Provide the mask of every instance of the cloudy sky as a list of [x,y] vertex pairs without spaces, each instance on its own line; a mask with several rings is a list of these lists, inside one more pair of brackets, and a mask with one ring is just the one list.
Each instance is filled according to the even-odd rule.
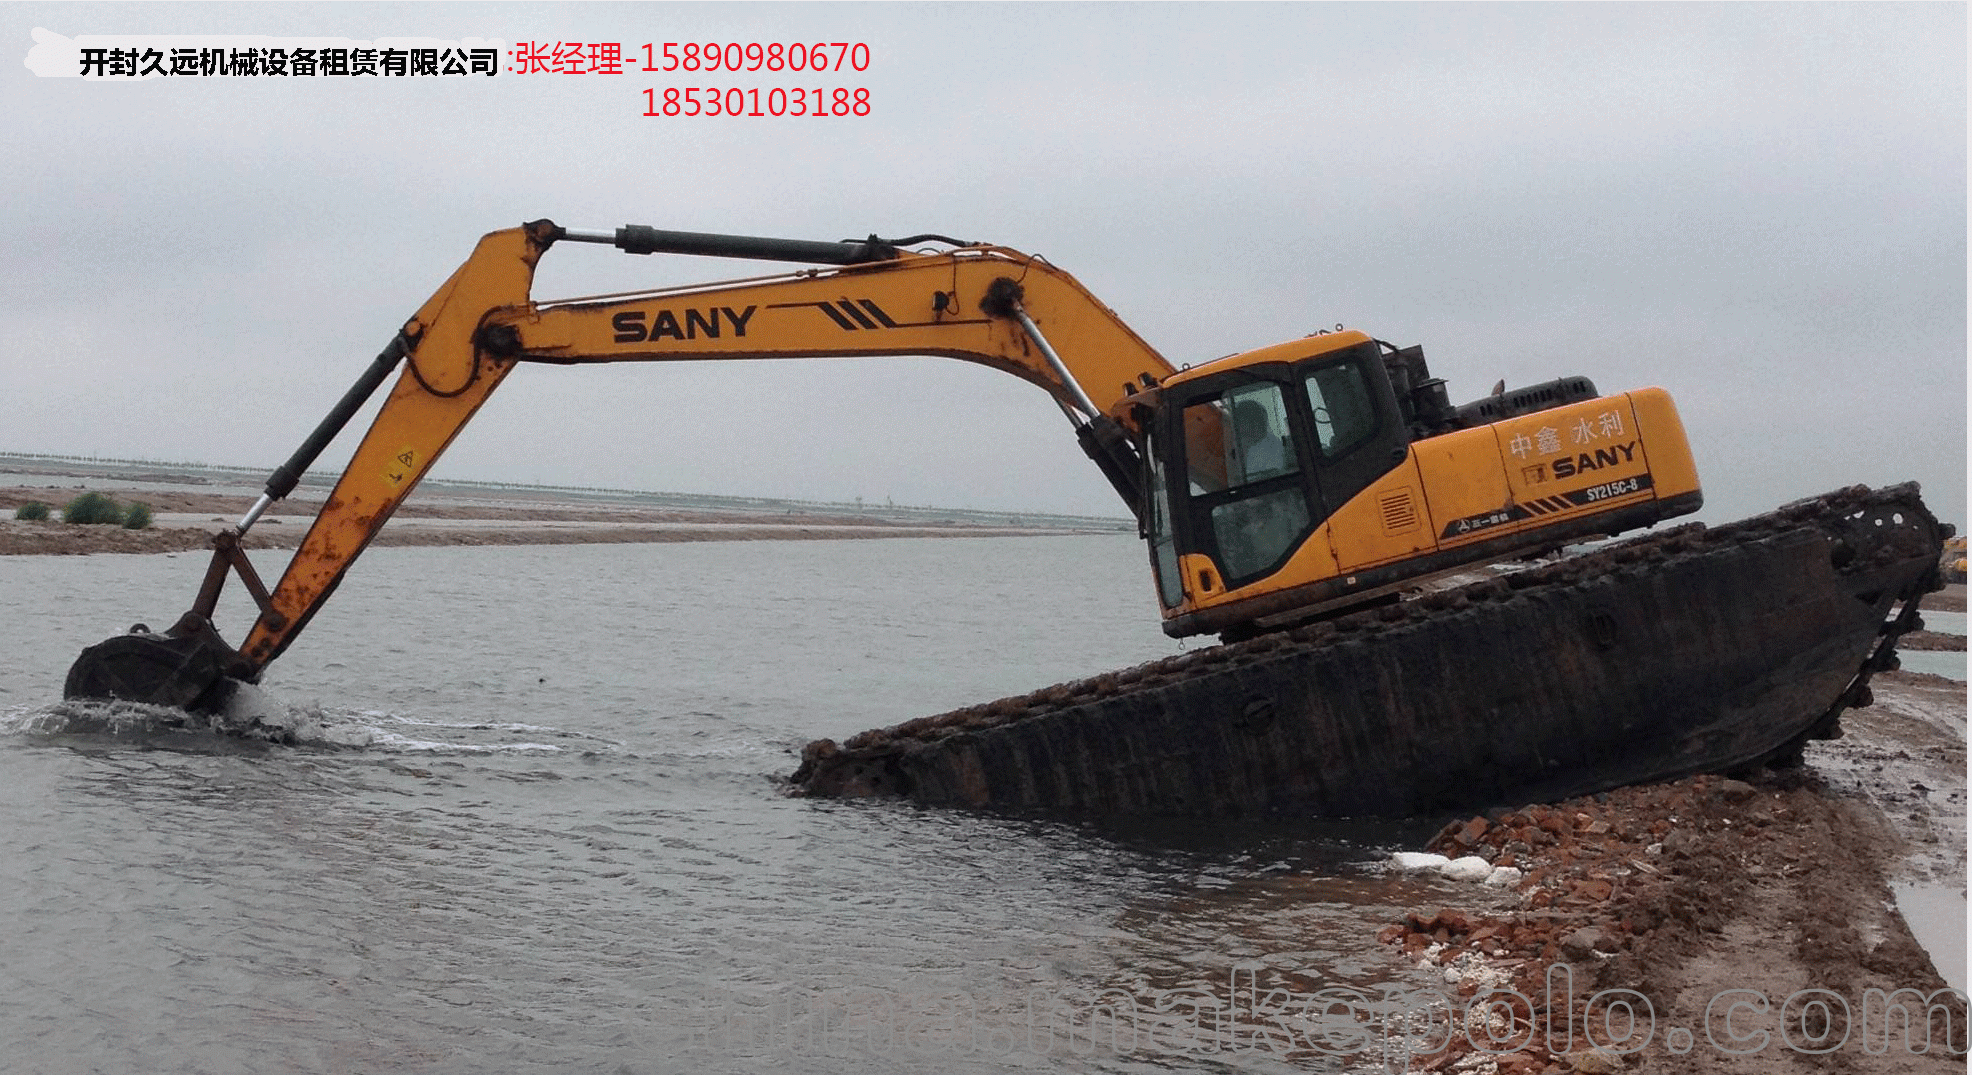
[[[1460,401],[1491,388],[1584,373],[1606,391],[1661,384],[1681,403],[1716,523],[1841,485],[1919,479],[1941,517],[1964,523],[1966,478],[1966,14],[1963,5],[635,5],[0,6],[8,255],[0,293],[9,324],[0,448],[274,467],[485,232],[543,216],[576,228],[625,224],[819,239],[937,232],[1041,253],[1076,276],[1175,363],[1202,361],[1344,323],[1400,344],[1420,343]],[[737,494],[1116,514],[1120,509],[1044,394],[1005,375],[942,358],[525,369],[512,376],[438,467],[437,475]],[[871,69],[830,78],[871,92],[868,118],[646,119],[643,91],[681,84],[656,74],[511,75],[519,42],[652,43],[864,41]],[[37,75],[27,63],[37,27],[51,34],[473,39],[502,48],[495,78],[154,79],[109,83]],[[543,259],[537,299],[731,276],[732,266],[566,245]],[[812,79],[761,74],[716,83],[797,87]],[[345,458],[354,430],[324,460]]]

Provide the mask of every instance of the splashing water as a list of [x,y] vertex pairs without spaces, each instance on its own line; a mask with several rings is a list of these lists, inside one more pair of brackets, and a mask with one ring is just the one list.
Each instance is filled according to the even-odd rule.
[[120,742],[209,749],[221,753],[251,744],[429,754],[560,752],[568,747],[548,740],[580,740],[582,750],[609,750],[622,745],[603,737],[536,724],[505,721],[438,721],[407,718],[376,710],[337,711],[319,704],[291,704],[257,685],[235,683],[217,712],[204,713],[124,700],[71,699],[37,707],[19,707],[0,714],[0,735],[47,738],[101,737]]

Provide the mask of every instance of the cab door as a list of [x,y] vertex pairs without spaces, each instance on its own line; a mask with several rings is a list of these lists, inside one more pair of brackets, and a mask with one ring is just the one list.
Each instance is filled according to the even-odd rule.
[[1380,531],[1356,527],[1354,500],[1407,459],[1409,435],[1375,344],[1367,344],[1299,364],[1295,368],[1298,395],[1308,422],[1310,466],[1326,510],[1319,519],[1327,522],[1342,512],[1351,525],[1339,520],[1328,531],[1337,563],[1346,569],[1381,557]]
[[[1166,566],[1179,554],[1208,557],[1217,571],[1205,591],[1237,588],[1276,572],[1313,530],[1323,508],[1306,466],[1307,424],[1286,366],[1274,364],[1263,370],[1250,367],[1197,382],[1162,412],[1152,443],[1163,473],[1153,470],[1153,482],[1161,487],[1169,504],[1153,506],[1153,552],[1162,547]],[[1161,544],[1163,526],[1169,525],[1172,542]]]

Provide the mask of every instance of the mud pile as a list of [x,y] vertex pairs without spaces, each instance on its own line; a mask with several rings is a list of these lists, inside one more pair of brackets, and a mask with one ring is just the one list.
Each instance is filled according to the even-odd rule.
[[[1497,1010],[1491,1040],[1526,1046],[1477,1056],[1485,1031],[1456,1037],[1447,1049],[1418,1061],[1415,1071],[1495,1071],[1504,1075],[1588,1071],[1703,1072],[1963,1072],[1967,1030],[1963,998],[1933,1011],[1929,1053],[1907,1052],[1893,1022],[1886,1053],[1863,1048],[1884,1041],[1881,1005],[1866,1023],[1868,991],[1914,990],[1927,997],[1946,986],[1891,904],[1884,853],[1898,843],[1867,805],[1835,796],[1809,771],[1795,770],[1751,782],[1703,776],[1454,822],[1428,848],[1449,856],[1474,855],[1527,871],[1519,889],[1490,907],[1475,888],[1474,908],[1411,914],[1378,935],[1410,960],[1443,968],[1452,989],[1463,998],[1507,988],[1527,999]],[[1610,1033],[1591,997],[1604,990],[1633,990],[1651,1003],[1650,1040]],[[1733,1001],[1755,998],[1729,1024],[1720,1021]],[[1556,1027],[1574,1031],[1563,1041],[1551,1037]]]

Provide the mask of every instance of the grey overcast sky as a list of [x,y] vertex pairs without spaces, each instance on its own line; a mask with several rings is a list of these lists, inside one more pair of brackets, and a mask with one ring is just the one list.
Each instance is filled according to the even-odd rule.
[[[12,5],[0,6],[8,255],[0,297],[9,322],[0,448],[274,467],[485,232],[533,218],[822,239],[932,231],[1041,253],[1076,276],[1175,363],[1202,361],[1344,323],[1400,344],[1420,343],[1457,400],[1574,373],[1609,391],[1660,384],[1681,404],[1716,523],[1845,484],[1920,480],[1941,518],[1966,520],[1966,8],[1962,5],[914,5]],[[942,358],[521,369],[438,464],[442,476],[805,498],[1119,514],[1120,508],[1044,394],[1003,374]],[[872,115],[836,119],[645,119],[643,90],[682,84],[653,74],[512,75],[510,49],[519,42],[710,42],[866,41],[872,66],[826,82],[871,90]],[[503,48],[496,78],[175,78],[109,84],[36,75],[25,62],[37,27],[54,34],[487,39]],[[542,261],[537,299],[749,274],[725,264],[627,257],[606,247],[561,246]],[[683,82],[796,87],[814,79],[762,74]],[[354,429],[324,459],[346,459]]]

